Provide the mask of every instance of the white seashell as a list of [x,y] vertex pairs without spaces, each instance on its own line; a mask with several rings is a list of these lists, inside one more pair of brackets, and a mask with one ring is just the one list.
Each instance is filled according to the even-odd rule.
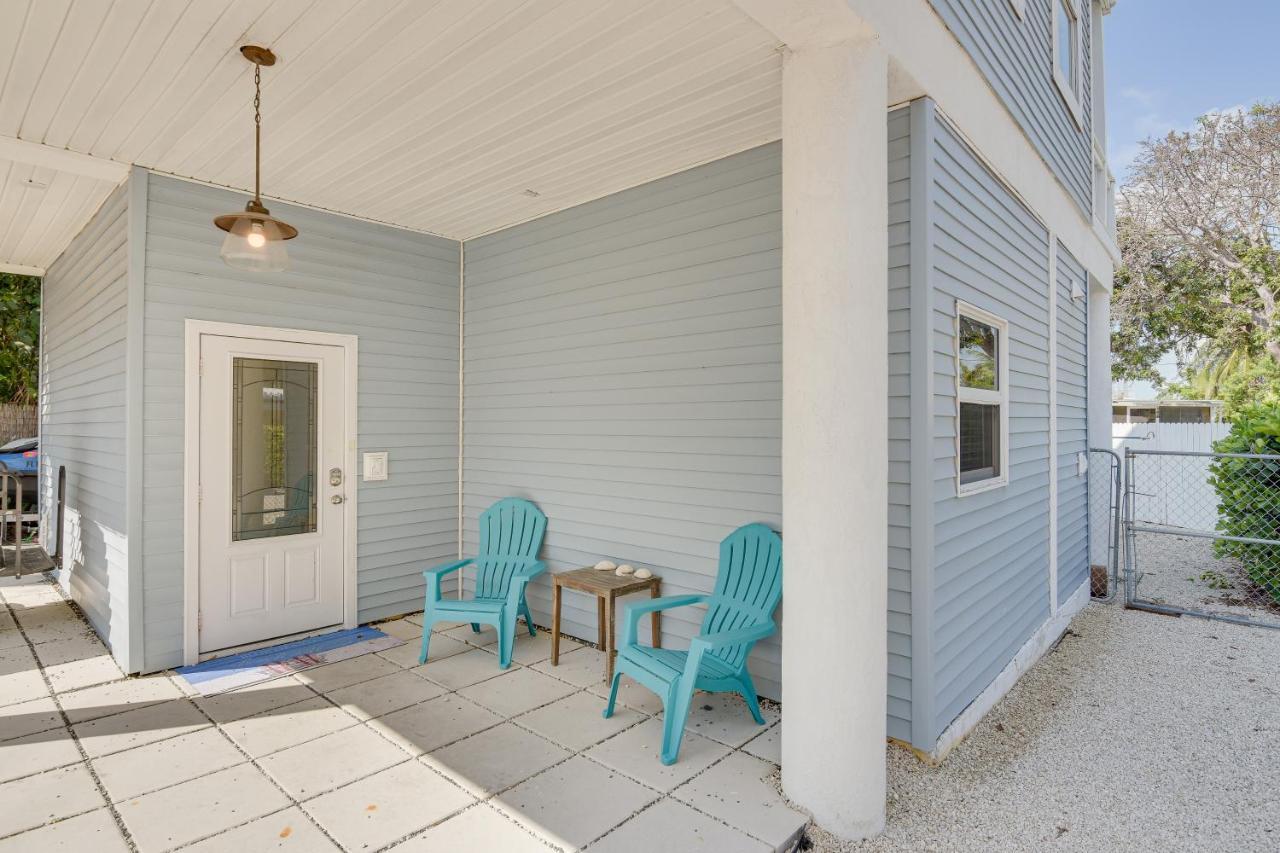
[[635,571],[634,567],[629,564],[623,564],[618,566],[616,571],[617,575],[622,576],[632,575]]
[[604,571],[611,571],[617,568],[616,564],[608,560],[601,560],[593,567],[597,570]]
[[652,571],[646,568],[640,568],[635,570],[634,577],[638,579],[650,579],[653,575]]

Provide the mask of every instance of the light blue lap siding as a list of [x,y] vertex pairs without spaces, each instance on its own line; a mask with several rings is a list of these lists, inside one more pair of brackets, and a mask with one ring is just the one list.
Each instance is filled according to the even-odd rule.
[[217,257],[221,234],[211,226],[212,216],[243,207],[243,195],[152,174],[149,184],[145,290],[145,393],[144,582],[146,613],[145,655],[148,670],[180,663],[182,635],[182,539],[184,320],[188,318],[358,335],[359,355],[358,430],[360,451],[390,451],[389,480],[358,485],[358,608],[361,621],[422,608],[422,568],[456,555],[459,244],[453,241],[273,202],[272,211],[300,229],[300,236],[288,244],[292,267],[285,273],[242,273],[227,266]]
[[43,283],[43,327],[40,400],[41,523],[51,542],[58,539],[54,514],[58,466],[67,467],[64,553],[67,567],[59,578],[118,659],[125,659],[129,624],[127,580],[128,550],[125,472],[127,283],[128,273],[127,184],[115,190],[48,270]]
[[[931,741],[990,683],[1048,616],[1049,431],[1048,308],[1048,233],[1035,217],[989,172],[943,119],[938,121],[930,151],[931,280],[934,287],[931,337],[934,371],[933,441],[934,525],[932,642],[934,691]],[[958,497],[956,475],[956,390],[954,326],[957,299],[981,308],[1009,321],[1009,483],[995,490]]]
[[1083,127],[1077,126],[1053,79],[1052,15],[1054,0],[1026,0],[1024,17],[1017,16],[1010,0],[930,0],[933,7],[974,61],[1002,102],[1027,134],[1046,162],[1084,211],[1091,211],[1092,157],[1090,102],[1091,82],[1091,17],[1089,0],[1078,0],[1084,59],[1081,89]]
[[[1087,303],[1088,283],[1084,269],[1060,242],[1057,248],[1056,316],[1057,340],[1058,517],[1058,599],[1061,604],[1080,588],[1088,574],[1088,478],[1078,473],[1077,456],[1087,451],[1087,363]],[[1071,298],[1073,281],[1086,296],[1078,301]]]
[[[473,241],[465,245],[464,552],[475,551],[477,515],[500,496],[513,495],[534,499],[549,516],[544,555],[554,573],[606,558],[652,567],[663,578],[663,593],[707,592],[714,584],[720,538],[750,520],[780,525],[781,373],[781,160],[779,144],[771,144]],[[906,109],[890,114],[891,461],[889,644],[889,729],[895,737],[909,738],[911,671],[908,394],[909,139]],[[780,642],[776,637],[758,645],[750,663],[760,692],[776,698],[780,692]],[[569,591],[563,603],[564,630],[593,641],[597,638],[595,602]],[[700,609],[671,611],[662,623],[670,641],[686,645],[702,621]],[[528,591],[535,622],[549,623],[549,582],[543,578]]]
[[[758,521],[780,528],[781,360],[781,162],[779,145],[772,144],[465,243],[464,551],[475,552],[477,516],[493,501],[509,494],[534,500],[549,517],[543,554],[553,572],[594,563],[603,557],[650,567],[662,577],[664,595],[712,590],[720,540],[741,524]],[[593,641],[597,638],[595,601],[571,590],[564,595],[564,631]],[[750,665],[762,694],[779,696],[779,647],[777,637],[757,645]],[[662,621],[668,641],[682,646],[697,633],[704,612],[699,607],[670,611]],[[544,576],[527,593],[536,622],[550,623],[549,582]]]
[[889,737],[911,742],[912,697],[912,597],[911,422],[911,296],[912,250],[911,211],[917,200],[911,192],[912,163],[911,107],[903,107],[889,113],[889,267],[888,271],[889,331],[889,437],[888,666],[887,724]]

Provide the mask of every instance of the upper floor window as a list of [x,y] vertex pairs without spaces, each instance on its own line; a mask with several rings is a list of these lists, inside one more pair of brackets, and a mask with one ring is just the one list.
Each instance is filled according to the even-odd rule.
[[1082,127],[1081,106],[1082,72],[1082,53],[1081,20],[1077,4],[1080,0],[1053,0],[1053,77],[1077,125]]
[[957,489],[961,495],[1007,484],[1007,440],[1008,406],[1007,369],[1008,352],[1007,343],[1008,325],[1003,319],[959,302],[957,306],[956,348],[957,386]]

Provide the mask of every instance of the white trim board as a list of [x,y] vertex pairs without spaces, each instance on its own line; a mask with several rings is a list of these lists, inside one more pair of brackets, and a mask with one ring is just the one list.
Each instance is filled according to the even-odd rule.
[[1090,602],[1090,583],[1087,577],[1077,590],[1058,611],[1042,624],[991,683],[949,724],[939,737],[933,749],[923,755],[930,764],[940,764],[955,747],[960,744],[1014,686],[1053,646],[1066,630],[1072,618]]
[[143,580],[144,544],[143,512],[145,433],[144,409],[145,405],[145,271],[147,231],[149,174],[145,169],[135,167],[130,172],[126,184],[127,245],[126,354],[126,479],[127,591],[127,633],[124,653],[118,657],[125,673],[141,672],[145,661],[145,596]]
[[0,135],[0,159],[67,173],[110,183],[116,185],[126,179],[131,169],[130,164],[94,155],[86,154],[30,140]]
[[1050,231],[1048,237],[1048,335],[1047,358],[1048,392],[1048,465],[1049,472],[1048,489],[1049,506],[1048,555],[1048,573],[1050,612],[1055,614],[1059,611],[1058,556],[1059,541],[1058,420],[1058,335],[1057,312],[1058,287],[1057,272],[1058,241],[1054,232]]
[[45,275],[45,268],[36,266],[32,266],[4,263],[0,263],[0,273],[9,273],[17,275],[24,275],[42,277]]
[[345,435],[345,469],[354,487],[347,491],[344,530],[344,561],[343,628],[352,628],[358,625],[357,552],[358,486],[355,477],[357,469],[358,336],[352,335],[186,319],[185,324],[184,402],[183,569],[183,661],[186,666],[199,662],[199,513],[196,491],[199,483],[200,339],[203,334],[332,346],[343,348],[346,378]]

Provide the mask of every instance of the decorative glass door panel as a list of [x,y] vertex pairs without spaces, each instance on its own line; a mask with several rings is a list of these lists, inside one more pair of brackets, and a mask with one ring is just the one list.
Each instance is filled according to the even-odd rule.
[[318,365],[314,363],[238,357],[232,360],[232,541],[314,533],[317,529],[317,445]]

